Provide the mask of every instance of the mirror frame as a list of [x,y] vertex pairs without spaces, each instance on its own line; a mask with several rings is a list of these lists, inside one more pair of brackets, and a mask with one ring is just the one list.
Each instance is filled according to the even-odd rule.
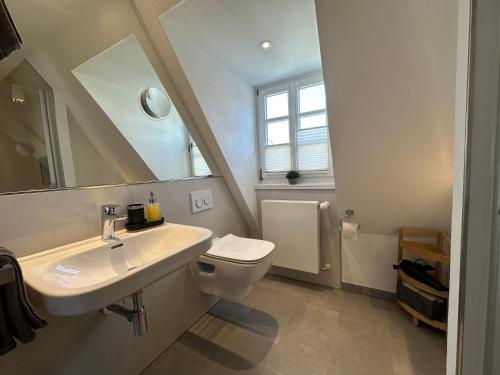
[[66,187],[58,188],[36,189],[10,192],[6,192],[0,193],[0,198],[4,196],[18,195],[25,194],[46,193],[55,192],[77,190],[86,190],[99,189],[128,186],[141,185],[153,184],[157,183],[178,182],[198,180],[213,179],[219,178],[223,176],[207,175],[207,176],[172,179],[161,180],[141,181],[130,182],[115,184],[91,185],[86,186]]

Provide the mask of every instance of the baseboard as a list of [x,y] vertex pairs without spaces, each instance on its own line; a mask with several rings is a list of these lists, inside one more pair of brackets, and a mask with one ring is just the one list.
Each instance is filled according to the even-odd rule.
[[389,300],[394,300],[396,296],[395,293],[377,289],[358,285],[342,282],[341,285],[341,289],[347,291],[378,298]]
[[296,270],[289,269],[276,266],[272,266],[267,273],[279,276],[304,282],[332,288],[340,288],[340,284],[335,282],[333,278],[332,270],[330,269],[326,272],[322,271],[318,274],[309,273]]

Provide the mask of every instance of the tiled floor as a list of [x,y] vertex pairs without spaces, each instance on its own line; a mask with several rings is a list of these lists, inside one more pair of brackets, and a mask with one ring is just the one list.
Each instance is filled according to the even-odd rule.
[[423,375],[444,374],[446,346],[444,334],[429,327],[414,327],[406,314],[392,302],[342,291],[325,288],[275,277],[266,277],[256,285],[250,297],[238,303],[222,300],[152,364],[144,371],[143,375],[176,374],[188,375],[193,374],[262,374],[284,375],[340,374],[345,375],[364,374],[405,375],[412,374]]

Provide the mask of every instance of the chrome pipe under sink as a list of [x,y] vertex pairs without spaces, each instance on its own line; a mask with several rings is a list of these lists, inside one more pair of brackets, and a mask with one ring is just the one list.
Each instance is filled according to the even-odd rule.
[[146,332],[148,328],[146,311],[142,301],[142,291],[140,291],[131,295],[133,306],[132,310],[128,309],[121,305],[117,304],[112,304],[105,309],[126,318],[133,326],[133,331],[135,336],[142,336]]

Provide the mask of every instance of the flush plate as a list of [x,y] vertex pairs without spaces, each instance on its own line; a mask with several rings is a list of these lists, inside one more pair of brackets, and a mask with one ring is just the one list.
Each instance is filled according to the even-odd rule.
[[191,199],[192,213],[194,213],[212,208],[213,206],[212,193],[210,189],[206,189],[208,190],[203,190],[191,192]]

